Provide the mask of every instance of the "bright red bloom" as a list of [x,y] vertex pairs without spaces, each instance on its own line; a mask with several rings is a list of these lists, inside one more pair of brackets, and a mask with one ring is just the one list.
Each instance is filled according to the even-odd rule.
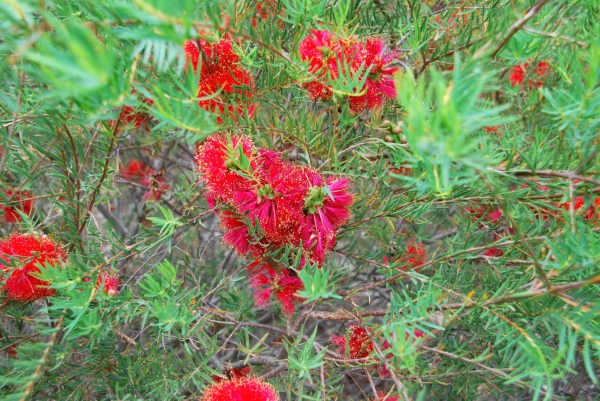
[[350,325],[345,336],[341,336],[331,335],[331,343],[338,346],[338,352],[342,357],[352,359],[360,359],[368,357],[374,349],[374,346],[369,336],[371,332],[370,328],[366,329],[357,325]]
[[99,276],[95,287],[99,288],[103,283],[103,292],[111,296],[116,296],[119,291],[118,287],[120,286],[121,282],[117,275],[108,273],[109,272],[105,272]]
[[401,260],[406,262],[406,265],[402,266],[402,270],[413,269],[417,271],[419,270],[418,268],[424,264],[426,260],[426,251],[423,244],[418,243],[414,243],[409,246],[407,253]]
[[267,248],[267,246],[262,246],[257,239],[254,238],[249,228],[245,217],[228,210],[223,210],[219,214],[221,225],[225,230],[225,234],[223,236],[223,242],[233,247],[240,256],[245,256],[251,254],[255,259],[261,256]]
[[[515,66],[512,71],[509,77],[512,86],[522,85],[525,81],[525,76],[529,73],[527,70],[530,66],[528,62]],[[546,61],[542,61],[537,64],[535,71],[530,73],[536,75],[538,80],[531,79],[527,84],[537,87],[541,86],[548,72],[550,64]],[[535,78],[532,74],[531,78]]]
[[492,222],[492,223],[496,223],[500,220],[503,215],[502,211],[499,209],[498,209],[491,212],[487,215],[486,220]]
[[322,263],[326,252],[332,249],[335,243],[337,230],[351,217],[350,208],[353,202],[353,196],[349,193],[350,183],[347,179],[331,177],[324,182],[323,178],[315,173],[308,173],[313,184],[305,198],[304,209],[305,216],[302,231],[303,248],[309,252],[312,260],[320,264]]
[[17,349],[16,351],[17,344],[13,344],[9,346],[6,352],[11,359],[17,357]]
[[216,134],[209,137],[197,147],[195,161],[202,179],[206,184],[206,189],[215,200],[229,203],[233,201],[235,191],[249,189],[251,184],[247,176],[252,168],[254,151],[253,145],[250,139],[244,136]]
[[133,159],[128,162],[124,169],[122,174],[124,179],[134,182],[138,183],[142,183],[142,181],[146,180],[150,177],[155,174],[154,170],[143,162],[139,160]]
[[[108,273],[109,272],[102,272],[98,277],[95,286],[96,289],[99,289],[103,284],[103,293],[107,294],[110,296],[115,296],[119,293],[118,287],[120,286],[121,282],[117,275]],[[85,283],[88,283],[92,280],[88,277],[86,277],[81,280]]]
[[161,175],[143,162],[135,159],[128,162],[122,173],[126,180],[138,183],[145,186],[149,186],[150,190],[143,195],[144,200],[153,201],[158,201],[162,196],[170,187],[169,185]]
[[363,63],[365,67],[370,68],[363,90],[366,92],[363,95],[350,97],[349,104],[351,110],[357,113],[382,107],[387,100],[393,99],[397,96],[393,76],[399,69],[391,66],[395,57],[395,53],[387,49],[385,43],[382,38],[367,39],[354,59],[353,66],[353,70],[357,72]]
[[390,172],[397,175],[408,176],[412,175],[412,170],[410,167],[402,166],[399,168],[390,168]]
[[325,30],[311,30],[310,34],[300,42],[298,50],[302,60],[309,62],[309,72],[320,79],[316,81],[311,81],[303,84],[303,87],[308,91],[310,96],[314,99],[325,101],[331,100],[332,96],[331,86],[328,82],[336,78],[338,74],[338,68],[337,63],[342,54],[342,48],[340,40],[333,32]]
[[511,81],[512,86],[515,86],[523,84],[525,76],[525,69],[528,65],[528,63],[523,64],[525,65],[518,65],[514,67],[513,68],[509,77],[510,83]]
[[486,126],[485,128],[485,132],[488,133],[496,133],[498,132],[500,127],[498,126]]
[[[407,263],[403,266],[399,268],[403,270],[412,269],[418,272],[420,266],[424,264],[426,260],[426,251],[423,244],[418,243],[414,243],[409,245],[408,249],[406,254],[400,258],[396,260],[401,263]],[[390,264],[390,258],[384,256],[382,261],[386,264]]]
[[222,381],[209,386],[205,391],[201,401],[279,401],[278,395],[275,389],[269,384],[261,379],[253,377],[245,377],[243,378],[238,378],[228,381]]
[[55,266],[67,257],[55,242],[45,235],[41,236],[30,234],[15,234],[0,240],[0,270],[9,275],[4,282],[4,290],[9,300],[20,302],[28,302],[55,295],[55,290],[47,287],[49,283],[36,277],[35,274],[40,272],[39,266],[47,264]]
[[12,199],[8,205],[0,205],[0,210],[4,211],[4,220],[9,223],[14,223],[22,221],[21,217],[17,211],[19,211],[30,216],[32,212],[34,204],[33,194],[28,191],[20,191],[14,192],[10,190],[5,190],[3,191],[7,198]]
[[[199,104],[202,108],[220,115],[217,119],[219,123],[223,122],[221,116],[227,113],[234,115],[243,115],[245,107],[250,117],[254,114],[254,104],[246,100],[252,97],[252,91],[237,89],[233,86],[245,86],[251,89],[255,86],[252,77],[248,71],[242,67],[239,56],[235,53],[230,36],[226,35],[222,40],[215,42],[209,42],[203,39],[196,41],[188,41],[183,45],[187,63],[191,62],[195,71],[201,65],[201,73],[198,90]],[[230,104],[226,95],[239,97],[242,101],[236,99],[236,106]]]
[[484,256],[493,257],[502,257],[504,254],[503,250],[493,247],[488,249],[483,253]]
[[[136,129],[141,129],[145,131],[150,131],[150,124],[152,121],[152,117],[146,113],[139,111],[133,107],[126,105],[120,110],[118,118],[121,120],[118,126],[118,131],[125,127],[129,127],[130,126]],[[143,98],[140,100],[148,106],[152,106],[154,103],[154,101],[148,98]],[[113,128],[117,126],[117,120],[111,120],[111,125]],[[136,90],[132,90],[132,94],[136,94]]]
[[227,378],[223,378],[219,376],[210,376],[214,383],[219,383],[225,381],[229,381],[243,378],[248,376],[252,369],[252,368],[247,366],[239,369],[233,368],[228,369],[224,370],[224,374]]
[[305,301],[304,299],[297,296],[296,293],[304,289],[303,283],[295,274],[292,270],[286,269],[277,269],[267,261],[263,260],[255,262],[248,266],[248,270],[250,274],[250,287],[254,289],[254,298],[258,307],[265,307],[270,303],[271,295],[275,297],[276,301],[280,304],[285,315],[292,315],[295,311],[295,304]]
[[246,189],[235,191],[233,205],[239,213],[245,215],[253,222],[257,219],[266,240],[272,243],[282,243],[289,242],[298,237],[300,233],[300,224],[303,216],[302,212],[304,196],[306,192],[308,184],[301,169],[283,161],[273,152],[264,152],[259,152],[260,168],[255,172],[258,180],[253,186]]
[[387,393],[383,391],[379,391],[376,398],[375,395],[372,400],[373,401],[377,401],[378,398],[381,401],[399,401],[401,397],[397,396],[387,396]]

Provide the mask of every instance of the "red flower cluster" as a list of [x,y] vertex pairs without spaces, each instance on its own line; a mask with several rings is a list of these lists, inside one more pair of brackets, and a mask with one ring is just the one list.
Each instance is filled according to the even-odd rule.
[[4,211],[4,220],[8,223],[15,223],[21,221],[21,217],[17,211],[18,211],[31,216],[34,204],[33,195],[30,191],[20,191],[14,192],[10,190],[5,190],[3,191],[7,198],[12,199],[8,205],[0,205],[0,210]]
[[235,400],[244,401],[278,401],[279,399],[277,392],[270,384],[260,379],[252,377],[243,377],[239,378],[232,378],[232,380],[224,380],[213,384],[206,389],[200,401],[231,401]]
[[[375,348],[371,338],[373,336],[371,328],[366,328],[353,324],[347,330],[346,335],[342,336],[332,335],[331,340],[332,344],[338,346],[338,352],[342,358],[350,360],[368,358]],[[380,346],[383,353],[392,347],[386,339]],[[424,337],[424,333],[415,329],[414,334],[413,343],[418,338]],[[389,373],[384,364],[381,368],[381,377],[387,377]],[[405,339],[409,339],[409,334],[407,331]],[[389,354],[387,358],[392,357]]]
[[495,209],[487,205],[486,205],[475,208],[467,208],[467,211],[474,221],[480,221],[480,226],[484,226],[484,222],[487,222],[491,224],[497,224],[503,215],[502,211],[499,209]]
[[331,343],[338,346],[338,352],[342,357],[352,359],[359,359],[366,358],[374,351],[374,346],[372,341],[369,336],[371,333],[371,329],[362,327],[357,325],[351,325],[347,330],[346,336],[331,335]]
[[528,62],[518,65],[513,68],[509,77],[512,86],[522,85],[525,81],[526,75],[529,79],[527,83],[531,86],[540,87],[545,79],[547,75],[550,64],[545,61],[540,61],[537,65],[534,71],[529,70],[530,65]]
[[48,288],[49,283],[41,280],[34,275],[40,272],[39,266],[46,263],[55,266],[67,257],[57,244],[48,237],[29,234],[14,234],[10,236],[0,240],[0,271],[9,276],[4,280],[3,288],[8,299],[19,302],[28,302],[55,295],[55,290]]
[[[396,260],[398,262],[407,263],[399,269],[406,270],[414,270],[418,272],[420,267],[425,263],[427,254],[423,244],[417,243],[410,243],[406,254]],[[382,261],[386,264],[390,264],[390,259],[386,256],[384,256]]]
[[221,206],[219,213],[224,230],[224,242],[234,247],[239,255],[249,255],[255,259],[262,259],[267,252],[276,250],[285,245],[292,245],[311,261],[321,264],[326,254],[335,244],[337,230],[351,217],[349,209],[354,199],[349,192],[350,182],[343,178],[330,177],[326,179],[312,169],[284,161],[278,153],[266,150],[256,151],[250,139],[243,136],[215,134],[198,146],[195,160],[202,180],[206,185],[207,198],[212,206]]
[[382,38],[369,38],[364,43],[353,37],[343,38],[328,30],[313,30],[299,45],[298,50],[302,60],[309,62],[309,72],[319,79],[302,84],[312,98],[324,101],[331,100],[333,92],[331,82],[337,78],[343,71],[344,66],[348,66],[351,74],[359,74],[361,67],[369,69],[364,88],[355,94],[349,95],[349,105],[351,110],[356,113],[379,108],[387,101],[396,97],[396,90],[394,84],[393,76],[399,69],[391,66],[396,54],[388,50]]
[[[97,290],[99,288],[103,285],[103,293],[104,293],[110,296],[115,296],[119,293],[118,287],[120,286],[121,282],[117,275],[108,273],[109,272],[104,272],[98,276],[95,286]],[[87,283],[92,280],[89,278],[83,278],[83,282]]]
[[373,397],[372,401],[377,401],[379,398],[379,401],[399,401],[401,397],[397,396],[388,396],[386,395],[387,393],[383,391],[379,391],[377,395]]
[[[254,103],[245,100],[252,97],[251,90],[234,88],[238,86],[244,86],[253,89],[254,85],[253,79],[249,72],[241,66],[239,55],[235,51],[232,45],[232,41],[230,35],[225,35],[221,40],[212,42],[202,39],[195,41],[189,40],[184,45],[184,50],[186,57],[186,66],[191,63],[195,73],[200,65],[201,75],[198,88],[199,105],[204,109],[218,114],[217,121],[222,124],[222,116],[226,114],[243,116],[245,108],[251,118],[254,112]],[[235,96],[239,98],[236,105],[229,104],[227,96]],[[206,36],[206,32],[200,31],[201,35]]]
[[143,162],[135,159],[129,162],[125,167],[123,171],[123,178],[129,181],[150,187],[149,191],[144,194],[144,200],[159,201],[164,193],[169,189],[169,184],[167,184],[161,174],[160,174]]
[[257,306],[261,307],[265,307],[269,304],[272,294],[278,303],[282,306],[282,310],[285,315],[292,315],[295,311],[295,304],[303,302],[305,300],[297,296],[296,293],[304,289],[304,285],[293,270],[283,268],[277,269],[267,261],[257,261],[248,266],[248,270],[250,274],[250,287],[255,290],[253,294]]
[[[132,127],[136,129],[146,131],[146,132],[150,131],[150,124],[152,120],[152,117],[146,113],[137,110],[130,106],[126,105],[121,109],[119,116],[119,120],[111,120],[111,125],[113,128],[117,127],[119,131],[125,127]],[[148,98],[142,98],[141,100],[148,106],[152,106],[155,102]],[[134,89],[131,94],[137,94]],[[117,121],[119,121],[118,128],[117,125]]]

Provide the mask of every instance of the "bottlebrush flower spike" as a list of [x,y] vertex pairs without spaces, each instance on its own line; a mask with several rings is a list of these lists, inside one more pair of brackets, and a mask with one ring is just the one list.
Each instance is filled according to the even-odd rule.
[[401,397],[397,396],[387,396],[387,393],[383,391],[379,391],[376,398],[375,395],[372,399],[372,401],[377,401],[378,398],[381,401],[399,401]]
[[3,191],[7,198],[12,200],[6,205],[0,205],[0,210],[4,211],[4,220],[8,223],[16,223],[22,221],[21,216],[18,211],[31,216],[34,204],[33,195],[30,191],[20,191],[14,192],[10,190],[5,190]]
[[[234,86],[246,86],[250,88],[254,88],[254,80],[248,71],[242,67],[239,56],[235,53],[230,36],[226,36],[217,42],[209,42],[203,39],[196,41],[187,41],[184,45],[184,51],[186,55],[186,65],[191,62],[195,72],[200,65],[201,73],[198,89],[199,105],[204,109],[219,114],[217,121],[222,122],[222,115],[228,113],[234,115],[242,115],[245,107],[251,117],[254,111],[254,104],[249,100],[253,93],[249,90],[242,90],[234,88]],[[236,105],[228,104],[225,94],[234,95],[240,97]]]
[[309,72],[319,78],[319,80],[304,83],[303,86],[312,98],[324,101],[329,101],[332,97],[331,85],[327,82],[337,77],[337,65],[338,61],[341,57],[342,48],[340,42],[333,32],[325,30],[311,30],[310,34],[300,42],[298,50],[302,60],[309,62]]
[[301,280],[296,276],[294,272],[288,269],[282,269],[278,270],[266,260],[255,262],[248,266],[248,270],[250,274],[250,287],[254,289],[254,298],[258,307],[266,307],[270,302],[271,295],[274,295],[276,301],[280,304],[285,315],[292,315],[295,311],[295,304],[305,301],[296,295],[297,292],[303,290],[304,286]]
[[149,186],[151,189],[144,194],[143,199],[149,201],[156,201],[160,200],[162,196],[170,187],[170,186],[160,174],[143,162],[133,159],[127,164],[123,171],[123,176],[126,180],[138,183],[145,186]]
[[103,292],[111,296],[116,296],[119,291],[118,287],[120,286],[121,282],[117,275],[108,273],[109,272],[105,272],[99,276],[95,287],[99,288],[103,283]]
[[393,76],[400,69],[390,66],[396,56],[394,52],[387,49],[383,38],[371,38],[366,41],[354,59],[353,66],[354,71],[358,71],[361,66],[371,67],[363,89],[365,93],[359,96],[351,96],[349,102],[350,109],[356,113],[362,112],[364,110],[371,110],[379,108],[388,100],[394,99],[397,95],[395,86]]
[[254,148],[250,139],[244,136],[216,134],[209,137],[201,144],[197,148],[195,159],[196,165],[201,176],[201,180],[206,183],[206,189],[215,200],[229,203],[233,201],[235,191],[246,189],[250,188],[249,175],[256,166],[253,162],[254,154]]
[[[103,284],[103,293],[107,294],[110,296],[115,296],[119,293],[118,287],[120,286],[121,282],[116,274],[111,274],[107,272],[102,272],[98,277],[96,281],[95,287],[97,291]],[[88,283],[92,280],[88,277],[86,277],[81,280],[85,283]]]
[[221,225],[225,231],[223,238],[223,242],[234,248],[237,253],[242,256],[250,255],[254,258],[260,258],[268,248],[269,244],[261,244],[251,233],[246,219],[234,212],[229,210],[223,210],[219,214]]
[[234,192],[233,205],[239,213],[246,216],[251,222],[258,221],[267,241],[273,243],[286,243],[299,237],[300,231],[300,224],[303,216],[302,211],[304,198],[308,185],[301,169],[280,159],[278,155],[269,151],[260,151],[257,160],[259,167],[256,172],[257,181],[251,187]]
[[0,270],[9,275],[4,282],[4,289],[8,299],[19,302],[28,302],[55,295],[55,290],[47,287],[49,283],[39,279],[33,275],[40,272],[39,265],[49,264],[55,266],[67,257],[57,244],[48,237],[29,234],[14,234],[10,236],[0,240]]
[[304,203],[304,212],[305,216],[303,224],[302,237],[304,249],[310,253],[314,261],[322,263],[325,253],[334,247],[336,235],[336,231],[350,218],[350,207],[353,202],[353,196],[349,193],[350,181],[344,178],[331,177],[324,182],[322,177],[316,173],[311,172],[307,173],[313,185],[309,190]]
[[[413,243],[408,246],[407,253],[397,260],[397,261],[407,263],[399,269],[405,270],[409,269],[414,270],[418,272],[419,268],[425,263],[426,259],[426,250],[423,244],[417,243]],[[388,256],[383,258],[384,263],[388,264],[389,262]]]
[[123,170],[122,174],[124,179],[141,184],[144,180],[148,180],[151,176],[155,174],[154,170],[143,162],[139,160],[134,159],[129,161]]
[[215,383],[207,388],[204,393],[200,401],[279,401],[278,395],[275,389],[269,384],[261,379],[252,377],[246,377],[233,379],[229,381],[223,381]]
[[[512,86],[516,86],[524,84],[525,78],[528,73],[532,75],[527,83],[532,86],[539,87],[543,84],[543,81],[547,75],[550,65],[547,61],[542,61],[537,64],[535,71],[531,72],[527,71],[530,65],[528,62],[518,65],[513,68],[509,77]],[[537,80],[532,78],[537,77]]]
[[[152,119],[152,117],[146,113],[138,110],[133,107],[126,105],[119,112],[119,119],[118,128],[117,125],[117,120],[111,120],[110,124],[113,128],[117,127],[118,131],[126,127],[131,127],[143,130],[147,132],[150,131],[150,126]],[[148,106],[152,106],[155,102],[151,99],[145,97],[140,100]],[[131,92],[134,96],[136,93],[136,89]]]
[[504,254],[503,250],[493,247],[488,249],[483,253],[484,256],[491,257],[502,257]]
[[370,328],[366,329],[357,325],[350,325],[345,336],[332,335],[331,340],[332,344],[337,345],[340,356],[344,358],[355,359],[360,359],[368,357],[374,349],[374,346],[369,336],[371,332]]

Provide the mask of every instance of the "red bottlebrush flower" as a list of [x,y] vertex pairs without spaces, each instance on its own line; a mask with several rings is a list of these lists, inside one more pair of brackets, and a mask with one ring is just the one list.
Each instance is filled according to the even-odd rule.
[[[117,125],[117,120],[111,120],[111,124],[113,128],[117,127],[117,130],[120,130],[127,126],[129,126],[146,131],[150,131],[150,124],[152,120],[152,117],[146,113],[139,111],[133,107],[125,105],[119,113],[118,119],[119,117],[118,128]],[[154,104],[153,100],[147,98],[143,98],[140,100],[148,106],[152,106]],[[136,90],[132,90],[132,94],[136,95]]]
[[12,201],[7,205],[0,205],[0,210],[4,211],[4,220],[8,223],[16,223],[21,221],[21,215],[16,211],[19,211],[27,215],[31,215],[33,210],[34,202],[32,193],[28,191],[20,191],[14,192],[10,190],[3,190],[4,194]]
[[266,307],[270,301],[271,295],[274,295],[276,301],[280,304],[285,315],[292,315],[295,311],[295,304],[305,301],[304,299],[297,296],[296,293],[305,288],[302,282],[291,269],[280,269],[279,271],[267,261],[264,260],[255,262],[248,266],[248,270],[250,274],[250,287],[255,290],[254,295],[255,303],[260,307]]
[[412,243],[409,248],[406,255],[401,259],[407,262],[405,266],[402,267],[402,270],[413,269],[417,271],[419,270],[418,268],[424,264],[426,259],[426,251],[423,245],[419,243]]
[[[426,260],[426,251],[423,244],[417,243],[413,243],[409,245],[409,246],[406,254],[400,258],[397,259],[398,262],[402,262],[407,263],[403,266],[399,268],[403,270],[412,269],[418,272],[418,268],[424,264]],[[390,264],[390,258],[384,256],[382,261],[386,264]]]
[[375,395],[372,400],[373,401],[377,401],[378,399],[381,401],[399,401],[401,397],[397,396],[387,396],[387,393],[383,391],[379,391],[376,398]]
[[353,66],[354,71],[357,71],[363,63],[366,68],[371,67],[363,89],[365,92],[363,95],[350,97],[349,104],[351,110],[357,113],[382,107],[387,100],[393,99],[397,96],[393,76],[399,69],[390,66],[395,57],[395,53],[386,49],[386,46],[382,38],[372,38],[367,40],[354,59]]
[[412,170],[410,167],[402,166],[399,168],[390,168],[390,172],[397,175],[408,176],[412,175]]
[[[217,121],[222,122],[221,116],[227,113],[234,115],[242,115],[246,106],[249,116],[253,116],[254,104],[245,100],[252,97],[252,91],[233,88],[235,86],[246,86],[253,89],[254,84],[253,79],[249,72],[241,66],[240,57],[235,53],[230,36],[226,35],[222,40],[212,43],[200,38],[199,42],[188,41],[183,45],[187,63],[191,62],[195,72],[200,64],[201,72],[198,90],[199,105],[206,110],[219,114]],[[225,94],[240,96],[243,101],[237,101],[236,105],[228,104]]]
[[150,190],[144,194],[143,199],[149,201],[156,201],[160,200],[162,196],[170,187],[161,174],[160,174],[140,160],[131,160],[124,169],[123,176],[126,180],[138,183],[142,185],[149,186]]
[[200,58],[200,51],[198,45],[191,40],[189,40],[184,43],[185,65],[185,71],[187,72],[189,64],[191,63],[193,68],[194,72],[196,72]]
[[496,210],[491,212],[486,216],[486,220],[493,223],[497,223],[501,218],[503,215],[502,211],[499,209]]
[[525,75],[525,69],[527,68],[528,64],[529,63],[524,63],[526,64],[514,66],[509,77],[510,83],[511,81],[512,86],[522,85],[524,81]]
[[109,272],[105,272],[101,275],[99,275],[96,285],[99,289],[102,284],[104,285],[103,289],[103,293],[105,293],[111,296],[116,296],[119,291],[118,287],[120,286],[121,282],[117,275],[108,273]]
[[250,184],[247,174],[252,172],[254,149],[250,139],[243,136],[216,134],[207,138],[197,149],[195,161],[202,179],[206,184],[206,189],[215,200],[229,203],[233,202],[234,192],[249,188]]
[[17,349],[16,351],[17,344],[13,344],[9,346],[6,352],[11,359],[17,357]]
[[357,325],[350,325],[345,336],[341,336],[331,335],[331,343],[338,346],[338,353],[344,358],[348,357],[350,359],[360,359],[368,357],[374,349],[374,345],[369,337],[371,331],[370,327],[366,329]]
[[46,287],[50,284],[34,276],[40,272],[39,265],[49,264],[55,266],[67,257],[56,243],[46,236],[38,236],[31,234],[14,234],[1,240],[0,242],[0,270],[9,275],[4,282],[4,289],[8,299],[20,302],[28,302],[55,295],[55,290]]
[[243,378],[235,379],[228,381],[223,381],[215,383],[207,388],[204,393],[200,401],[231,401],[235,400],[244,401],[279,401],[278,395],[275,389],[269,384],[261,379],[252,377],[245,377]]
[[248,376],[251,371],[252,367],[244,367],[239,369],[234,368],[226,369],[224,372],[225,378],[218,376],[210,376],[214,383],[219,383],[225,381],[229,381],[243,378]]
[[150,177],[155,174],[154,170],[143,162],[139,160],[133,159],[128,162],[124,169],[122,174],[124,179],[137,183],[141,183],[146,180]]
[[299,237],[300,224],[303,216],[302,212],[304,196],[308,188],[308,181],[304,178],[303,170],[290,164],[284,162],[273,152],[259,152],[258,162],[261,167],[255,172],[258,180],[251,188],[235,191],[233,205],[239,213],[247,216],[250,221],[258,221],[267,241],[274,243],[282,243],[291,241]]
[[483,254],[485,256],[489,257],[493,257],[497,258],[498,257],[502,257],[504,254],[503,250],[494,247],[486,250]]
[[229,210],[224,210],[219,214],[221,225],[225,230],[225,234],[223,236],[223,242],[234,248],[239,255],[244,256],[250,254],[255,258],[259,258],[269,246],[260,243],[252,235],[245,218]]
[[[528,72],[527,71],[530,65],[528,62],[515,66],[512,71],[509,77],[512,86],[522,85],[525,81],[525,78]],[[542,61],[537,64],[534,74],[538,78],[542,78],[537,80],[531,79],[529,80],[528,84],[532,86],[538,87],[542,85],[545,78],[548,72],[550,64],[546,61]]]
[[304,210],[305,216],[302,231],[303,248],[309,252],[312,260],[321,264],[326,253],[334,247],[336,236],[336,232],[350,217],[350,207],[353,202],[353,196],[349,193],[350,183],[345,177],[339,179],[332,177],[325,182],[317,173],[307,173],[313,185],[309,190],[304,203]]
[[333,32],[325,30],[311,30],[310,34],[300,42],[298,49],[301,59],[309,62],[309,72],[318,77],[319,81],[312,81],[304,83],[303,86],[309,93],[312,98],[324,101],[329,101],[332,97],[331,87],[327,82],[337,77],[337,64],[341,49],[340,41],[335,36]]
[[[585,202],[583,197],[576,197],[573,203],[574,209],[576,211],[577,211],[583,207]],[[559,203],[555,206],[562,208],[567,211],[571,211],[571,202],[569,201],[570,202]]]
[[143,182],[141,184],[150,186],[150,190],[144,194],[143,198],[147,201],[152,201],[156,202],[160,200],[165,192],[169,190],[170,186],[161,175],[157,175],[150,177],[150,179]]

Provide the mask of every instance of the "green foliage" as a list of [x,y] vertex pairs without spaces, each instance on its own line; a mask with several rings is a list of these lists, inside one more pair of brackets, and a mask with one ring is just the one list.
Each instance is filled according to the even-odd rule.
[[[509,29],[539,2],[498,0],[438,1],[278,0],[258,1],[134,0],[0,1],[0,231],[5,238],[15,232],[41,233],[60,243],[69,258],[58,264],[45,263],[34,276],[50,283],[57,295],[27,304],[9,302],[4,288],[0,292],[0,400],[88,400],[196,399],[217,375],[227,378],[246,365],[276,388],[283,400],[373,400],[377,390],[401,399],[550,399],[598,397],[600,366],[599,234],[600,10],[597,0],[549,1],[514,33]],[[288,268],[288,279],[305,288],[282,296],[294,300],[297,312],[289,317],[279,312],[283,286],[272,276],[259,286],[245,270],[252,261],[222,244],[221,208],[210,206],[193,162],[197,144],[215,132],[251,136],[256,148],[276,151],[289,161],[314,168],[326,177],[343,176],[352,180],[352,217],[337,233],[336,244],[321,267],[309,264],[293,245],[264,255],[275,265],[275,275]],[[351,74],[351,60],[334,60],[340,73],[331,80],[333,99],[329,102],[312,101],[301,84],[323,77],[298,54],[298,45],[314,29],[328,29],[347,38],[381,37],[395,56],[397,97],[381,109],[355,114],[348,109],[348,98],[366,93],[371,65]],[[235,87],[252,95],[254,114],[246,105],[238,116],[218,116],[198,104],[202,70],[194,72],[182,49],[185,42],[227,37],[255,83]],[[331,335],[346,335],[350,323],[368,328],[370,338],[361,346],[377,345],[367,357],[354,358],[332,346]],[[227,150],[239,176],[256,174],[254,162],[231,143]],[[103,274],[116,274],[122,280],[116,296],[107,294]],[[257,224],[246,234],[254,246],[264,241],[266,228]],[[311,211],[333,195],[327,185],[315,192]],[[224,98],[235,103],[244,95],[220,90],[202,100]],[[12,272],[15,259],[8,258],[0,280]],[[526,66],[520,83],[514,82],[518,66]],[[147,166],[141,172],[132,167],[132,160]],[[547,72],[538,73],[539,62],[547,63]],[[33,202],[31,213],[23,207],[25,199]],[[392,373],[382,378],[382,366]]]

